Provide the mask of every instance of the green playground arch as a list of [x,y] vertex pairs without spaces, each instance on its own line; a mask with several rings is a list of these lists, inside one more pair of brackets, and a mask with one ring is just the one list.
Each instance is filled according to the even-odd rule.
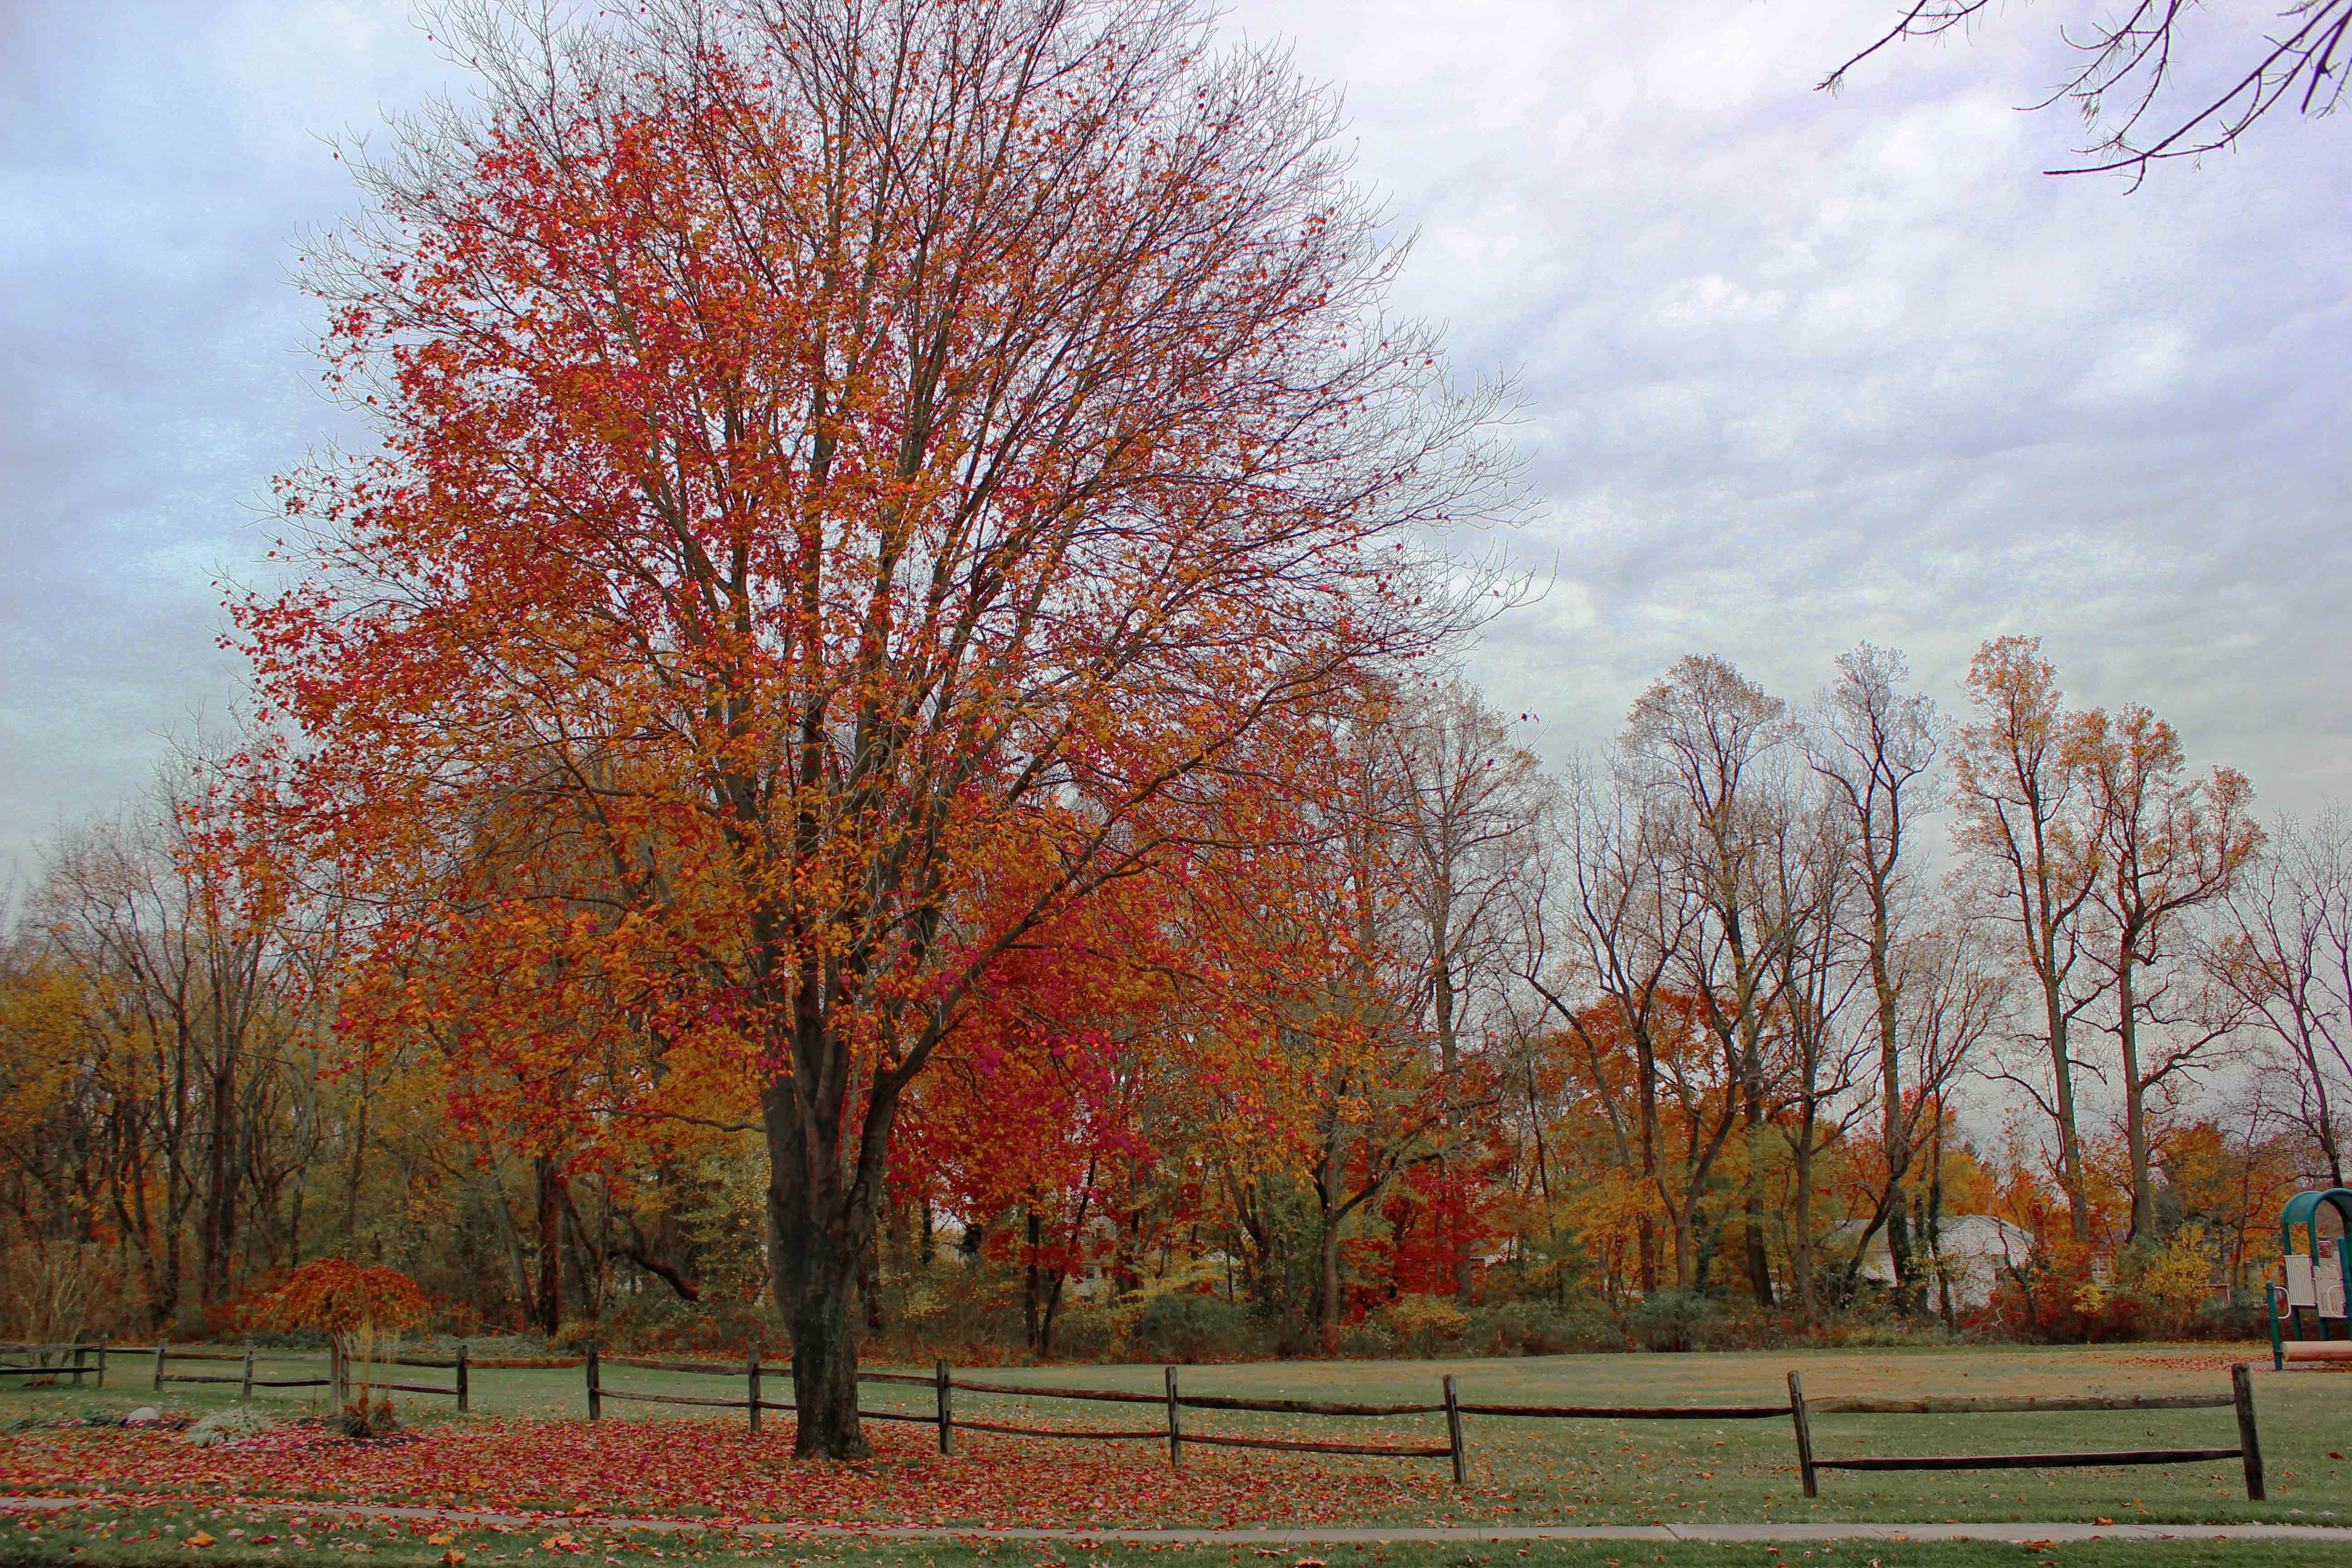
[[[2286,1283],[2267,1289],[2274,1370],[2284,1370],[2289,1362],[2352,1361],[2352,1321],[2347,1321],[2346,1302],[2352,1302],[2352,1189],[2331,1187],[2300,1192],[2287,1202],[2281,1214],[2282,1254]],[[2324,1209],[2334,1209],[2341,1224],[2333,1260],[2324,1258],[2319,1226]],[[2336,1275],[2331,1311],[2328,1292],[2322,1289],[2323,1270]],[[2304,1338],[2305,1313],[2316,1324],[2316,1339]],[[2343,1328],[2341,1338],[2330,1334],[2330,1324]],[[2303,1247],[2297,1248],[2296,1228],[2302,1229]]]

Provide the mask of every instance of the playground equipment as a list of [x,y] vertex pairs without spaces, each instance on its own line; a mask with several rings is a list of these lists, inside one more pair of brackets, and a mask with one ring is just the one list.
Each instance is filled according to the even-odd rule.
[[[2284,1371],[2290,1363],[2352,1362],[2352,1321],[2347,1321],[2347,1299],[2352,1292],[2352,1189],[2332,1188],[2303,1192],[2288,1201],[2281,1216],[2285,1285],[2267,1288],[2274,1370]],[[2323,1205],[2335,1211],[2340,1222],[2337,1235],[2323,1237],[2318,1229]],[[2316,1338],[2304,1338],[2305,1313],[2315,1322]],[[2303,1228],[2305,1246],[2298,1253],[2294,1233],[2298,1226]],[[2342,1337],[2331,1337],[2331,1324]]]

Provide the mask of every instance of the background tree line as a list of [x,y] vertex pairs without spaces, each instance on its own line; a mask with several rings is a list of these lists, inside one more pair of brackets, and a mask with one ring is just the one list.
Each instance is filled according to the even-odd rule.
[[[2032,638],[1985,644],[1948,721],[1888,649],[1856,647],[1796,707],[1713,656],[1684,658],[1641,693],[1615,745],[1553,772],[1460,679],[1365,673],[1248,749],[1184,805],[1182,877],[1132,884],[1020,952],[908,1101],[856,1294],[866,1336],[967,1354],[1376,1351],[1461,1342],[1533,1348],[1932,1325],[2063,1336],[2240,1328],[2289,1191],[2341,1176],[2352,1028],[2352,833],[2339,816],[2257,823],[2242,776],[2189,764],[2179,737],[2151,710],[2070,709]],[[0,1192],[8,1333],[236,1331],[242,1306],[304,1259],[331,1252],[397,1266],[427,1285],[449,1330],[727,1345],[774,1335],[761,1134],[725,1047],[579,979],[551,945],[356,963],[366,901],[252,846],[270,805],[267,760],[251,749],[175,763],[145,808],[64,836],[15,902],[0,977]],[[475,830],[514,884],[577,852],[546,815],[520,811]],[[1971,1214],[2009,1226],[1990,1305],[1956,1292],[1947,1232]]]

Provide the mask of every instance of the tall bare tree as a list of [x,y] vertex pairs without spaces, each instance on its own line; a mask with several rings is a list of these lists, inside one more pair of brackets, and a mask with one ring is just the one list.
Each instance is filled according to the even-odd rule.
[[[1401,814],[1398,825],[1406,866],[1405,896],[1421,927],[1425,964],[1425,1005],[1441,1080],[1449,1097],[1444,1157],[1454,1191],[1468,1174],[1460,1168],[1467,1150],[1460,1096],[1466,1023],[1499,1016],[1507,980],[1519,968],[1507,950],[1525,934],[1515,915],[1512,889],[1535,858],[1542,793],[1539,763],[1510,733],[1508,722],[1456,678],[1423,690],[1403,689],[1381,728],[1391,754]],[[1459,1206],[1449,1217],[1451,1262],[1457,1299],[1466,1306],[1474,1297],[1475,1267]]]
[[1776,900],[1766,872],[1766,852],[1797,807],[1798,784],[1786,763],[1794,731],[1783,704],[1719,656],[1687,656],[1645,690],[1632,709],[1620,749],[1665,832],[1670,856],[1702,917],[1686,931],[1681,954],[1686,980],[1738,1081],[1751,1156],[1744,1211],[1743,1264],[1749,1289],[1759,1304],[1770,1305],[1775,1292],[1766,1242],[1762,1173],[1753,1151],[1765,1136],[1769,1100],[1762,1037],[1784,973],[1780,950],[1790,938],[1793,912]]
[[2294,1097],[2294,1117],[2315,1152],[2332,1186],[2347,1184],[2347,1108],[2352,1108],[2352,820],[2332,808],[2306,826],[2288,818],[2271,835],[2267,853],[2240,873],[2226,895],[2226,922],[2211,947],[2209,961],[2216,974],[2241,997],[2285,1057]]
[[2064,710],[2053,665],[2042,657],[2038,637],[2006,637],[1983,643],[1971,664],[1967,681],[1974,716],[1960,731],[1953,760],[1958,823],[1955,837],[1995,919],[2006,932],[2005,950],[2033,978],[2040,1005],[2036,1039],[2048,1068],[2047,1087],[2021,1074],[2004,1075],[2032,1097],[2053,1125],[2074,1241],[2087,1247],[2091,1217],[2079,1125],[2072,1034],[2075,1020],[2099,995],[2096,983],[2084,983],[2078,970],[2092,942],[2100,846],[2079,721]]
[[[2219,767],[2202,778],[2188,776],[2183,751],[2172,726],[2144,707],[2132,704],[2111,716],[2098,710],[2084,716],[2082,744],[2100,850],[2095,898],[2105,916],[2107,973],[2122,1068],[2134,1237],[2153,1237],[2156,1215],[2147,1098],[2152,1088],[2193,1068],[2206,1050],[2232,1034],[2232,1010],[2174,1005],[2175,1017],[2165,1017],[2163,963],[2195,956],[2194,936],[2180,930],[2194,913],[2221,899],[2261,842],[2261,831],[2247,814],[2253,791],[2242,773]],[[2148,1022],[2171,1025],[2161,1047],[2151,1055],[2141,1027]],[[2200,973],[2193,965],[2186,972],[2192,985]]]
[[[1570,1040],[1608,1121],[1619,1164],[1655,1194],[1670,1220],[1675,1283],[1686,1289],[1695,1278],[1694,1233],[1696,1199],[1737,1120],[1736,1103],[1727,1098],[1721,1123],[1696,1142],[1689,1181],[1670,1181],[1662,1157],[1659,1041],[1675,999],[1670,981],[1697,910],[1669,859],[1664,828],[1643,790],[1623,786],[1622,764],[1598,769],[1579,763],[1570,768],[1538,858],[1516,888],[1521,905],[1520,977],[1537,995],[1551,1021]],[[1659,1288],[1661,1258],[1653,1217],[1646,1208],[1637,1222],[1638,1285],[1644,1293]],[[1633,1104],[1622,1104],[1607,1062],[1621,1039],[1632,1050],[1634,1068]]]
[[1836,679],[1818,697],[1805,725],[1806,752],[1833,808],[1844,816],[1855,871],[1858,923],[1874,999],[1882,1147],[1887,1173],[1881,1201],[1861,1241],[1864,1247],[1883,1222],[1898,1293],[1916,1299],[1909,1208],[1905,1188],[1915,1157],[1909,1135],[1916,1111],[1906,1103],[1902,1071],[1902,975],[1894,959],[1906,904],[1917,892],[1910,835],[1916,818],[1936,804],[1934,771],[1941,743],[1941,722],[1931,699],[1902,689],[1911,675],[1901,653],[1864,643],[1838,658]]

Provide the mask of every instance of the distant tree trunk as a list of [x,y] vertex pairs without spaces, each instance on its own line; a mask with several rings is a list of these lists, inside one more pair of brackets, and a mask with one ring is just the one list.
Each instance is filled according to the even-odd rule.
[[1803,1326],[1810,1331],[1820,1321],[1816,1284],[1815,1248],[1811,1228],[1811,1214],[1818,1103],[1809,1093],[1800,1113],[1800,1136],[1794,1145],[1795,1188],[1792,1219],[1794,1237],[1792,1248],[1799,1310]]

